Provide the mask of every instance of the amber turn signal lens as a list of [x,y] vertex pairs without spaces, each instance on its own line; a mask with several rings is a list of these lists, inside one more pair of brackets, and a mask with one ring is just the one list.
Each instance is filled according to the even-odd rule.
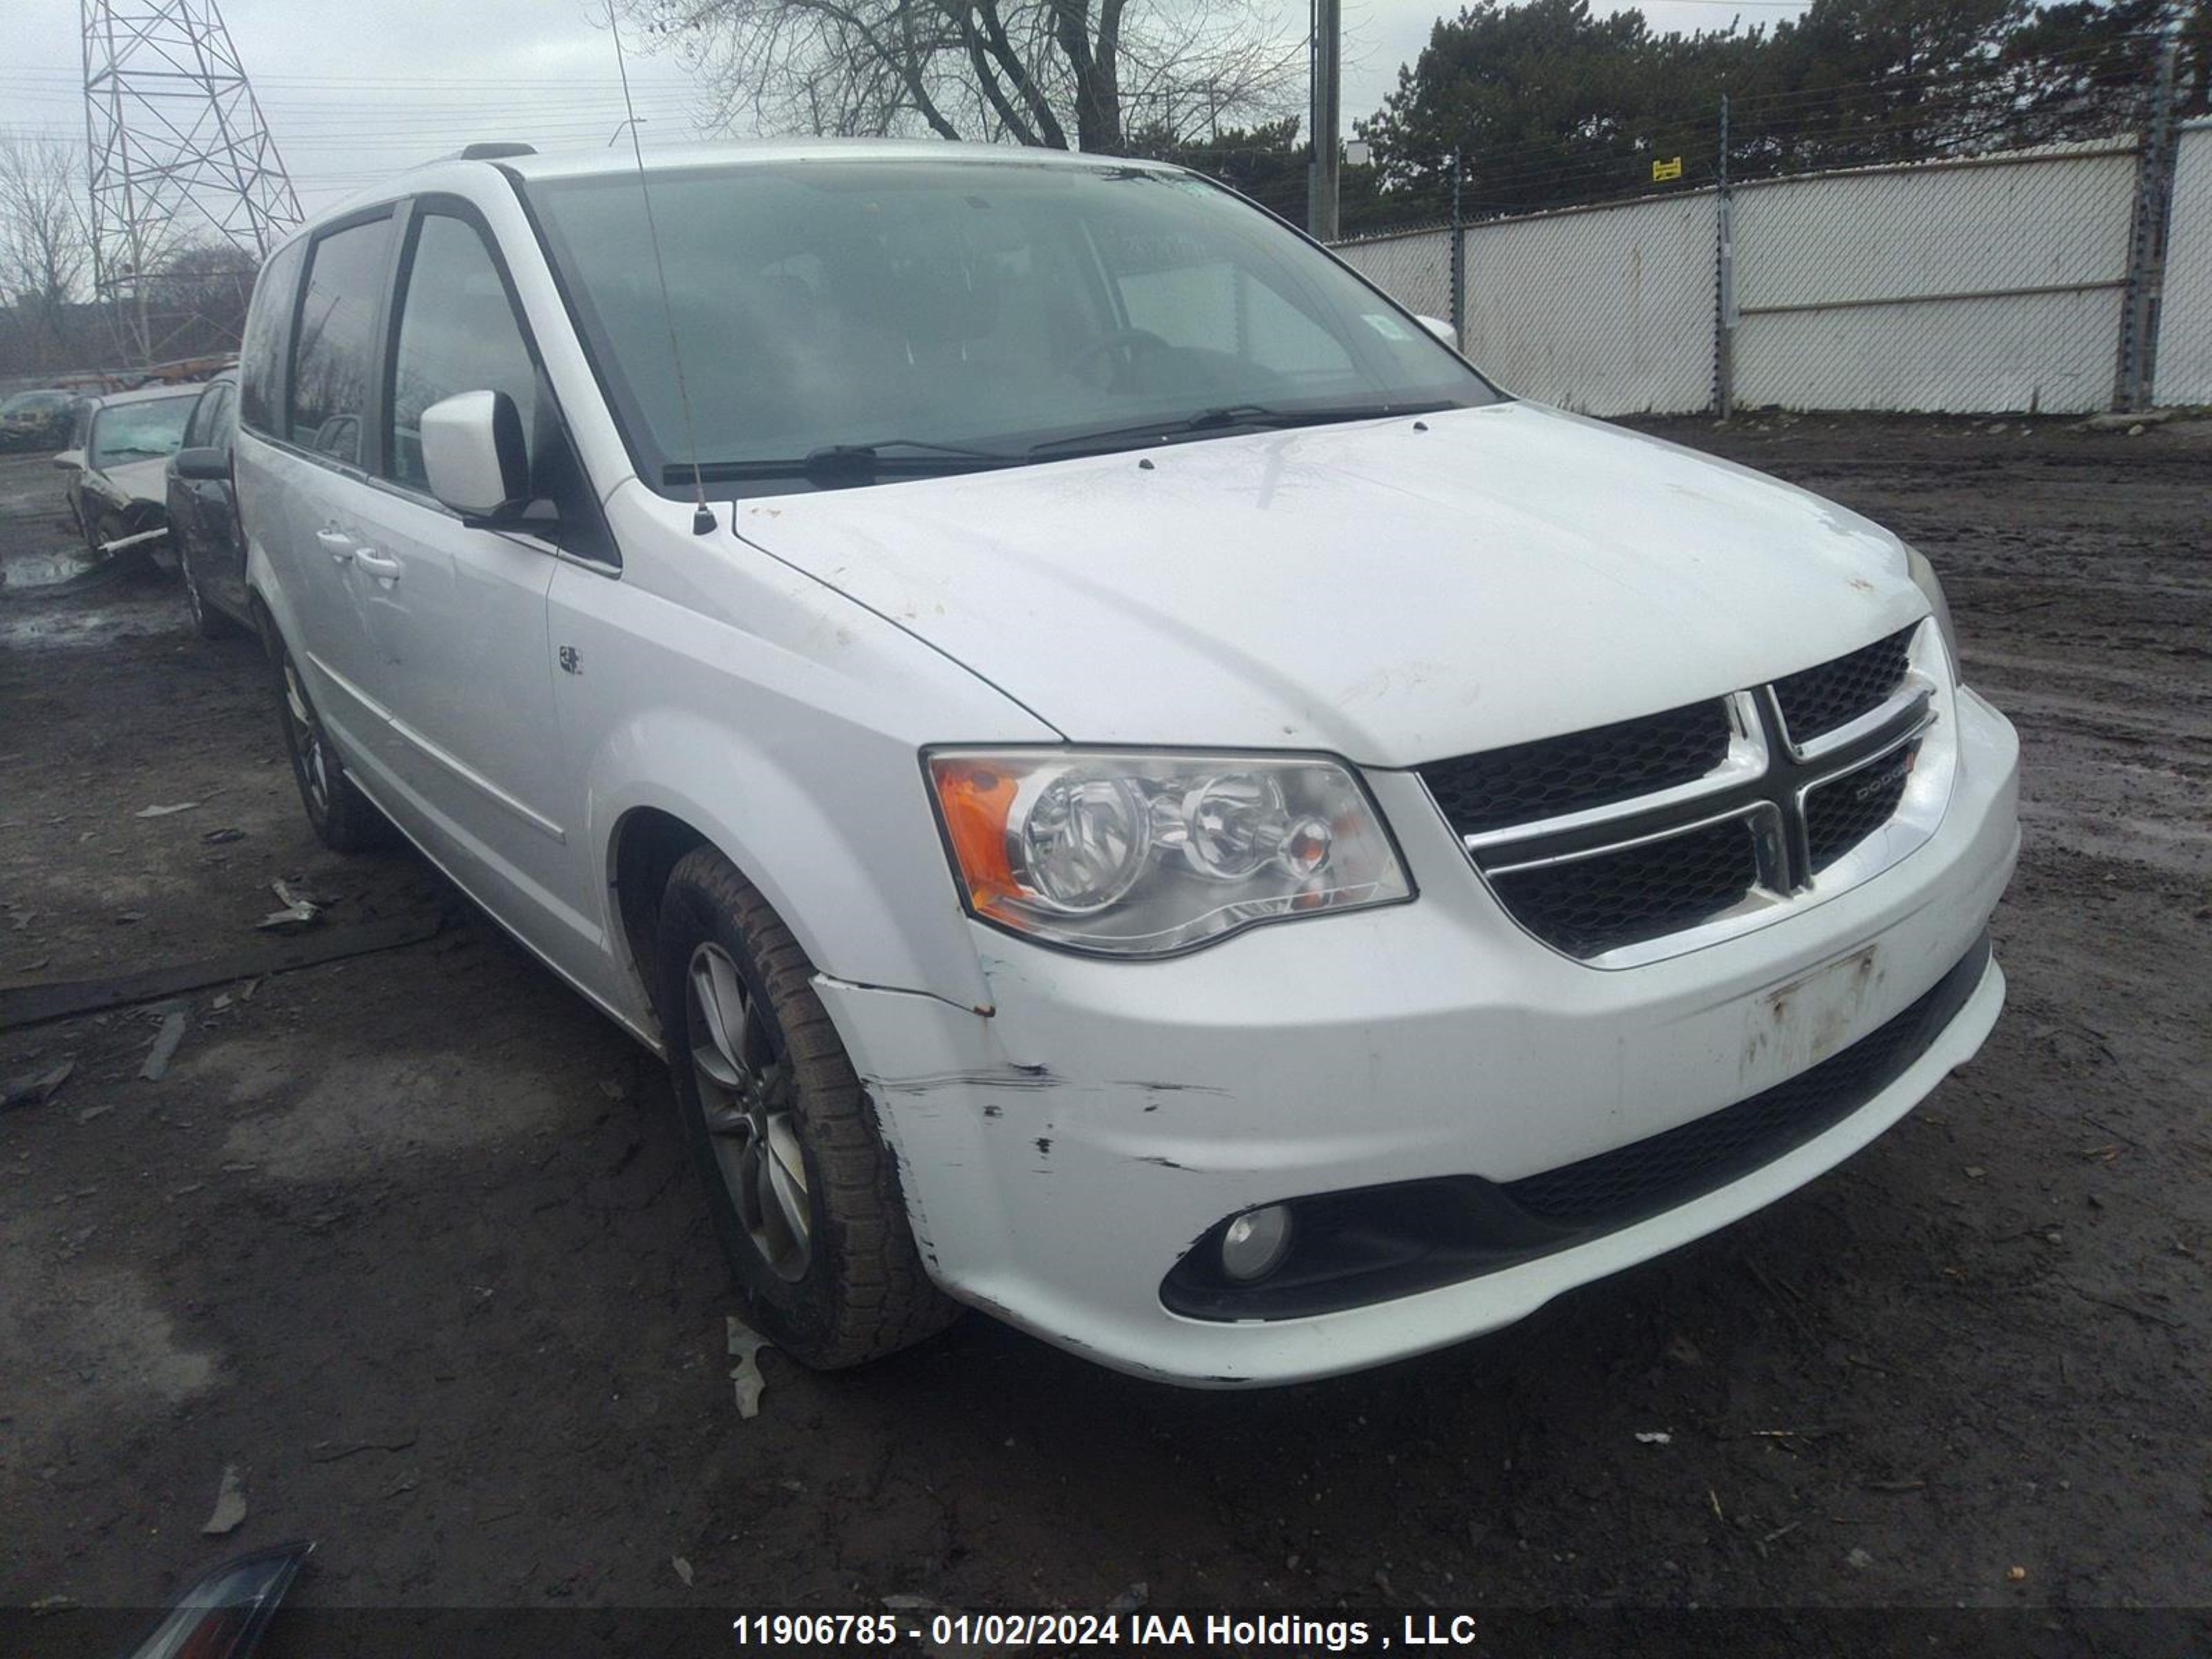
[[1016,793],[1016,781],[1002,769],[987,763],[952,757],[935,759],[931,763],[935,787],[959,872],[976,910],[988,912],[996,902],[1019,892],[1007,855],[1007,821]]

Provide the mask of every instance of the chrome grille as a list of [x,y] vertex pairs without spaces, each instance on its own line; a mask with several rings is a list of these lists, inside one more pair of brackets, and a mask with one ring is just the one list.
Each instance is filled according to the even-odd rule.
[[1677,931],[1743,902],[1760,878],[1755,838],[1748,820],[1740,817],[1588,857],[1521,870],[1495,878],[1492,886],[1527,928],[1571,955],[1587,957]]
[[[1658,714],[1430,764],[1419,774],[1501,903],[1534,936],[1569,956],[1607,967],[1632,965],[1756,923],[1811,893],[1862,880],[1931,833],[1950,765],[1948,739],[1940,748],[1940,777],[1921,772],[1943,659],[1922,623],[1778,681]],[[1905,817],[1914,833],[1875,841],[1877,831]]]
[[1918,747],[1915,742],[1855,771],[1807,792],[1804,810],[1809,862],[1815,872],[1827,867],[1894,817],[1907,786]]
[[1715,699],[1656,714],[1431,764],[1421,774],[1454,829],[1463,836],[1613,804],[1669,787],[1694,782],[1722,763],[1729,750],[1731,731],[1725,702]]
[[1907,629],[1856,651],[1774,682],[1773,691],[1790,738],[1800,746],[1879,708],[1892,696],[1905,676],[1912,629]]

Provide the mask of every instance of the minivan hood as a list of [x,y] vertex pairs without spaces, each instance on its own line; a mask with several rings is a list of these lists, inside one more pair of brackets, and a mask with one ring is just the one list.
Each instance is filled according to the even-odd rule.
[[1868,643],[1926,612],[1898,538],[1845,509],[1752,471],[1594,421],[1518,402],[1410,418],[1218,439],[1003,471],[738,501],[732,513],[739,536],[922,637],[1079,743],[1329,750],[1366,765],[1403,766],[1602,723],[1763,682]]

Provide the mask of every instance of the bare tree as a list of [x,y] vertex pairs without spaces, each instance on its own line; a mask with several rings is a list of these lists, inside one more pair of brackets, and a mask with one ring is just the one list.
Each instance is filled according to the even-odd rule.
[[1285,35],[1268,0],[621,0],[653,40],[678,48],[711,86],[720,125],[853,137],[918,133],[1112,153],[1125,144],[1130,110],[1142,110],[1144,125],[1192,131],[1206,125],[1273,119],[1294,107],[1304,61],[1304,40]]
[[42,132],[0,132],[0,301],[11,308],[27,363],[50,367],[74,355],[74,307],[90,295],[91,245],[82,204],[85,175],[81,155],[74,146]]

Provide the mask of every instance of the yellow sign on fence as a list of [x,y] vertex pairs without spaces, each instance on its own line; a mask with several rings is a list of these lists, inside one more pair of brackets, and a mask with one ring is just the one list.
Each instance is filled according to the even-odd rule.
[[1653,182],[1662,182],[1679,179],[1682,174],[1682,161],[1680,155],[1664,160],[1654,160],[1651,166],[1651,175]]

